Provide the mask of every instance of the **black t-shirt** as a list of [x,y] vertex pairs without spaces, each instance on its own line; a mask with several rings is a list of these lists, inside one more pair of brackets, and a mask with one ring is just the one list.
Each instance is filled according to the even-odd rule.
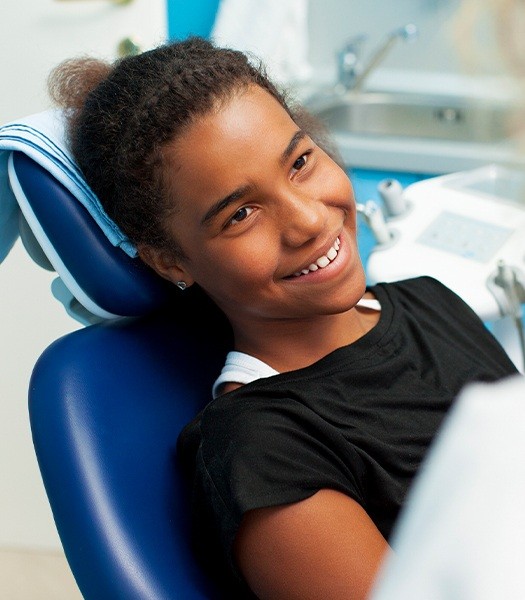
[[370,288],[382,306],[380,321],[372,330],[352,344],[336,350],[309,367],[258,380],[213,400],[180,435],[178,449],[183,465],[192,479],[194,519],[196,541],[214,553],[211,563],[220,564],[220,552],[234,573],[235,568],[231,552],[232,544],[243,515],[248,510],[299,501],[326,487],[341,491],[360,503],[387,540],[411,482],[434,436],[453,400],[467,382],[496,380],[517,372],[512,362],[478,317],[458,296],[432,278],[422,277],[395,283],[379,284]]

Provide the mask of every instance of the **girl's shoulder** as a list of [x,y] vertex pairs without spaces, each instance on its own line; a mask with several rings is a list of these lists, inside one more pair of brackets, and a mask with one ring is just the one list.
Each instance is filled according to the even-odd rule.
[[421,275],[416,277],[408,278],[401,280],[389,282],[380,282],[369,287],[372,292],[378,288],[382,288],[388,290],[399,290],[407,293],[412,292],[418,292],[428,294],[451,295],[456,295],[450,288],[432,276],[426,275]]
[[417,310],[417,306],[426,307],[436,306],[437,308],[453,306],[457,307],[462,307],[466,310],[471,310],[463,299],[455,292],[440,281],[431,276],[425,275],[392,282],[380,282],[368,288],[377,296],[380,301],[382,296],[387,295],[394,306],[400,302],[414,306]]

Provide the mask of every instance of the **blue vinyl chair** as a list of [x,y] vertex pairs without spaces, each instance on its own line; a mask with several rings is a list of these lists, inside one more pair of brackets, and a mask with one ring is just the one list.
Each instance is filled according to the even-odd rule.
[[195,288],[179,294],[136,259],[132,259],[109,243],[84,208],[45,170],[24,154],[14,152],[10,162],[10,183],[30,219],[23,219],[24,243],[38,263],[55,269],[91,318],[91,324],[50,344],[35,365],[29,388],[29,410],[35,450],[49,501],[65,553],[82,595],[88,600],[158,600],[220,598],[225,594],[202,572],[191,551],[189,529],[190,503],[188,488],[177,463],[176,442],[180,430],[210,399],[212,382],[221,367],[230,342],[230,331],[220,312]]

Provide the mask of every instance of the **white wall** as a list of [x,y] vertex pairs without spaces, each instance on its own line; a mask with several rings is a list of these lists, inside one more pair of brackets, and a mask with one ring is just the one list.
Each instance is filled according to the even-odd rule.
[[59,336],[76,328],[75,322],[67,316],[61,306],[51,295],[49,286],[52,276],[31,261],[18,242],[8,257],[0,267],[0,361],[1,366],[0,395],[0,546],[58,547],[58,541],[45,495],[32,446],[27,409],[27,389],[32,368],[38,357],[47,345]]
[[[54,276],[31,262],[19,240],[0,267],[0,547],[59,548],[59,542],[44,491],[32,447],[27,410],[27,391],[30,374],[35,361],[47,345],[60,336],[80,327],[51,295],[50,284]],[[132,36],[145,48],[165,40],[167,30],[165,0],[135,0],[125,7],[106,0],[63,2],[56,0],[2,0],[0,6],[0,77],[2,92],[0,98],[0,124],[47,108],[46,79],[51,68],[63,59],[86,53],[109,58],[115,58],[117,44],[123,37]]]

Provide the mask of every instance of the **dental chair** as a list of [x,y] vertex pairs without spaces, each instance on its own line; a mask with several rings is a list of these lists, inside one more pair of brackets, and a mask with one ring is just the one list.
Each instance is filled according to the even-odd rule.
[[224,597],[217,584],[206,577],[192,554],[189,531],[190,507],[189,489],[177,464],[176,441],[180,430],[210,400],[212,383],[222,364],[231,339],[225,320],[199,290],[191,288],[183,293],[166,283],[141,263],[110,244],[87,212],[53,176],[24,153],[14,151],[10,156],[9,181],[22,210],[20,233],[26,249],[38,264],[57,271],[60,278],[54,295],[67,298],[66,308],[87,326],[56,340],[45,350],[35,365],[29,388],[29,411],[34,445],[42,477],[65,554],[81,592],[86,600],[187,600]]

